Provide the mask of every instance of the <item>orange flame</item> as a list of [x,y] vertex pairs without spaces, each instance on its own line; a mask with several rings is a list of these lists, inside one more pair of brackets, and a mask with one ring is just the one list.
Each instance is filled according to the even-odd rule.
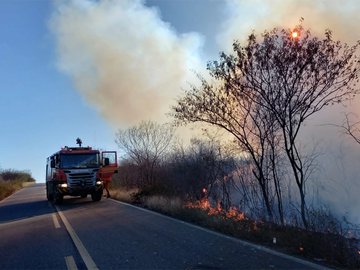
[[292,38],[296,39],[297,38],[299,37],[299,33],[297,31],[293,31],[291,34]]
[[235,207],[230,207],[229,211],[225,211],[222,207],[220,202],[218,201],[215,207],[212,207],[208,199],[206,198],[196,202],[190,202],[185,205],[187,208],[194,209],[200,209],[206,211],[209,216],[216,215],[221,215],[225,218],[231,219],[237,221],[245,220],[246,218],[244,213],[240,211]]

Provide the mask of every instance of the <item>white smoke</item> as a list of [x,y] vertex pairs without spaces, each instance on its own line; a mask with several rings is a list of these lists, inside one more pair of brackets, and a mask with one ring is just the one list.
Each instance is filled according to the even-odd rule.
[[104,118],[117,127],[136,123],[143,119],[161,120],[169,110],[170,105],[180,93],[181,88],[187,87],[187,83],[192,80],[193,72],[198,66],[198,51],[202,44],[202,39],[199,34],[192,33],[180,35],[168,24],[162,21],[156,9],[147,7],[139,0],[113,0],[101,1],[75,0],[56,3],[56,9],[51,22],[51,26],[57,40],[59,64],[60,68],[72,78],[75,84],[75,88],[85,97],[87,101],[94,105]]
[[[226,52],[231,52],[233,40],[238,40],[244,45],[248,36],[253,30],[258,37],[265,30],[270,30],[275,27],[291,29],[298,25],[301,18],[304,18],[303,27],[310,30],[313,35],[323,37],[326,29],[332,29],[334,39],[353,45],[360,39],[359,24],[360,0],[346,0],[342,1],[334,0],[286,0],[227,0],[227,12],[229,16],[222,26],[223,31],[217,36],[218,46]],[[338,106],[326,108],[307,122],[300,139],[304,149],[309,150],[316,147],[318,156],[317,161],[317,171],[309,181],[308,198],[317,200],[331,206],[332,210],[340,216],[347,216],[352,222],[360,224],[360,172],[360,145],[356,143],[334,125],[341,125],[346,113],[354,113],[360,121],[360,96],[345,107]]]

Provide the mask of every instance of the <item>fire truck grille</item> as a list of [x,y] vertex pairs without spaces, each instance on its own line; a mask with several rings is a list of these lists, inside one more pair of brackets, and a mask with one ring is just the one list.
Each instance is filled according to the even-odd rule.
[[69,173],[68,176],[68,182],[71,188],[83,188],[90,187],[94,186],[95,182],[95,174],[93,173]]

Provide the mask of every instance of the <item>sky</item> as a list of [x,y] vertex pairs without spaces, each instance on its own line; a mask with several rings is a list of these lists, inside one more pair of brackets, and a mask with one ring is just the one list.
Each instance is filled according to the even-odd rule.
[[[217,59],[220,51],[228,52],[234,39],[242,41],[253,31],[259,33],[274,27],[293,28],[303,16],[305,27],[311,28],[313,35],[322,34],[327,27],[333,30],[334,38],[350,44],[360,39],[359,22],[360,2],[356,0],[146,0],[98,0],[0,0],[0,169],[30,170],[37,182],[45,182],[45,159],[63,146],[74,146],[76,138],[80,137],[85,145],[106,150],[119,150],[114,141],[116,131],[136,124],[143,120],[168,121],[169,108],[190,84],[198,83],[194,75],[194,71],[205,74],[206,62]],[[347,110],[360,115],[359,102],[354,102],[345,109],[337,108],[326,111],[313,121],[304,134],[317,142],[322,141],[321,147],[324,151],[323,174],[330,180],[336,184],[327,191],[330,195],[338,187],[334,174],[342,167],[341,180],[347,190],[338,196],[341,200],[348,199],[353,181],[358,179],[360,173],[354,163],[360,156],[355,150],[357,146],[340,137],[339,132],[320,127],[321,123],[340,122],[342,113]],[[350,199],[349,204],[360,203],[359,199]],[[335,143],[342,149],[331,148]]]

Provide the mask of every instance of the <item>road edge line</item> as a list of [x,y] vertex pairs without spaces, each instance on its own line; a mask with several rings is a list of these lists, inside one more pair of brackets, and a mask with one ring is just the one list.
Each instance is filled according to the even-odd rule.
[[98,268],[88,252],[82,242],[69,222],[65,216],[58,207],[59,206],[55,206],[56,209],[69,234],[77,249],[79,253],[87,268],[88,269],[98,270],[100,268]]
[[215,235],[220,237],[224,237],[231,240],[242,244],[273,255],[290,260],[294,261],[303,265],[311,267],[318,270],[331,270],[332,268],[319,264],[300,258],[274,250],[270,248],[257,244],[252,243],[247,241],[214,231],[185,221],[168,216],[164,214],[147,209],[143,208],[127,203],[113,199],[109,199],[117,203],[132,207],[136,209],[163,217],[176,222],[181,223],[186,225]]

